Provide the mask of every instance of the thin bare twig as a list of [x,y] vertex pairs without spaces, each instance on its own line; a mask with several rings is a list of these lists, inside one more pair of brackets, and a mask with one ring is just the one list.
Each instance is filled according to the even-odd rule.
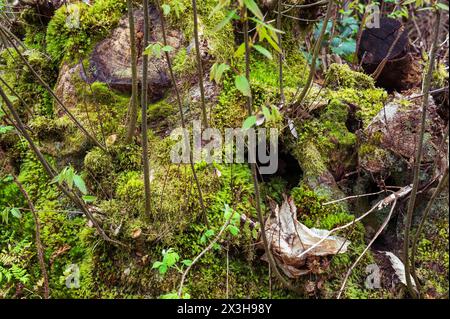
[[351,273],[356,266],[378,237],[384,229],[388,223],[391,218],[393,212],[395,208],[397,203],[397,199],[395,199],[393,203],[389,213],[385,220],[362,253],[359,256],[356,260],[348,270],[344,278],[344,280],[337,296],[337,299],[341,299],[340,298],[344,290],[349,277]]

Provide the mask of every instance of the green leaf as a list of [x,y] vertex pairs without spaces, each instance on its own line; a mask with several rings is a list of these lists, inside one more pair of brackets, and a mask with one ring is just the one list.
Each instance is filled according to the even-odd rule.
[[262,46],[258,45],[253,45],[253,49],[254,48],[260,53],[266,57],[270,60],[272,60],[272,55],[267,49]]
[[15,128],[12,126],[6,126],[0,125],[0,134],[4,134],[8,132],[13,130]]
[[239,228],[233,225],[228,225],[228,227],[227,228],[232,235],[235,236],[239,233]]
[[218,64],[216,61],[212,66],[210,70],[210,81],[214,80],[215,79],[215,75],[217,71]]
[[235,77],[235,85],[236,87],[244,96],[251,97],[251,92],[249,83],[247,79],[244,75],[239,75]]
[[262,13],[258,6],[255,2],[254,0],[244,0],[244,3],[248,10],[250,10],[255,16],[261,20],[265,19],[264,18]]
[[158,298],[162,299],[179,299],[178,295],[175,291],[174,293],[170,293],[162,295]]
[[239,58],[243,56],[245,52],[245,45],[246,44],[242,43],[235,52],[234,55],[235,58]]
[[243,124],[242,128],[244,129],[248,129],[255,125],[256,123],[256,116],[254,115],[247,117]]
[[73,177],[73,181],[78,189],[79,189],[81,193],[86,194],[87,194],[87,189],[85,183],[80,175],[76,175]]
[[266,120],[270,120],[271,116],[270,110],[265,106],[262,106],[262,108],[263,114]]
[[83,197],[82,195],[82,199],[86,202],[94,202],[97,198],[96,196],[88,195],[84,195]]
[[187,260],[183,260],[182,262],[185,266],[189,266],[188,267],[192,265],[192,260],[186,259]]
[[10,212],[12,216],[18,219],[19,219],[23,216],[22,215],[19,209],[14,207],[15,208],[11,208]]
[[162,263],[164,264],[161,264],[158,268],[161,275],[164,275],[167,271],[168,268],[166,264]]
[[229,65],[225,64],[227,63],[223,63],[218,66],[216,71],[215,74],[214,79],[216,83],[219,83],[221,79],[224,72],[230,69]]
[[170,52],[174,50],[174,48],[172,46],[168,45],[164,46],[160,49],[165,52]]
[[63,171],[63,179],[68,185],[69,189],[72,189],[74,181],[75,173],[72,167],[71,167],[68,169]]
[[163,263],[159,261],[157,261],[153,263],[152,268],[153,269],[159,268],[162,264],[163,266]]
[[449,11],[449,6],[443,3],[437,3],[436,6],[442,10],[447,11]]
[[270,24],[258,19],[255,18],[251,18],[249,19],[255,22],[261,26],[262,26],[276,33],[279,33],[284,34],[285,32],[274,27]]
[[277,43],[278,41],[279,40],[275,37],[274,39],[271,35],[269,35],[266,28],[262,25],[261,25],[257,27],[259,37],[261,41],[265,39],[278,53],[281,53],[281,50]]
[[236,16],[236,14],[235,10],[231,10],[224,19],[220,22],[216,26],[213,30],[212,33],[217,32],[221,30],[228,22]]
[[163,263],[169,267],[173,266],[179,259],[179,257],[178,253],[174,252],[170,252],[166,254],[163,259]]
[[170,5],[164,4],[160,7],[162,7],[164,16],[170,15],[169,14],[171,9]]

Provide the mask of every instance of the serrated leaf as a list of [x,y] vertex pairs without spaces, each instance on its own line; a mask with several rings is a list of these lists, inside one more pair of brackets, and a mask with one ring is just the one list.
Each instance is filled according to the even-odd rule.
[[249,83],[247,79],[244,75],[239,75],[235,77],[235,85],[236,87],[244,96],[251,97],[251,92]]
[[248,129],[252,127],[256,124],[256,116],[254,115],[247,117],[242,126],[242,127],[244,130]]
[[86,194],[87,194],[87,189],[84,181],[81,176],[77,175],[74,175],[73,178],[73,182],[74,182],[76,187],[80,190],[81,193]]
[[12,216],[18,219],[19,219],[23,216],[22,215],[19,209],[14,207],[12,208],[11,208],[10,212]]
[[270,60],[274,59],[273,58],[272,55],[267,49],[262,46],[258,45],[253,45],[253,49],[254,48],[260,53],[266,57]]

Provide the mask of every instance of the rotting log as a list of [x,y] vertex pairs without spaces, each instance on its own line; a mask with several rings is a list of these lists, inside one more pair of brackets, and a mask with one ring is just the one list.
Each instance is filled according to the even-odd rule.
[[[420,71],[417,63],[409,51],[410,51],[407,32],[402,26],[401,22],[391,18],[384,17],[380,19],[380,24],[379,28],[366,28],[362,33],[360,44],[358,51],[358,58],[364,71],[368,74],[374,74],[375,71],[380,72],[376,78],[376,85],[391,91],[395,90],[398,91],[407,90],[420,84]],[[385,63],[384,67],[381,65]]]

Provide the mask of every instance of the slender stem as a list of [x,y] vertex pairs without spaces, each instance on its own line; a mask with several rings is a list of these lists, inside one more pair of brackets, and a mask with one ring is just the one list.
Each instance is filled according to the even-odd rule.
[[413,298],[417,297],[416,293],[413,288],[411,278],[409,258],[410,231],[415,204],[419,183],[420,166],[422,155],[422,151],[426,120],[426,114],[429,101],[429,93],[436,54],[440,23],[440,13],[438,9],[435,12],[434,36],[429,59],[428,69],[424,80],[423,87],[422,114],[420,130],[418,144],[416,150],[415,160],[413,170],[413,187],[408,205],[406,219],[404,241],[403,250],[405,269],[405,273],[408,291]]
[[[281,106],[284,106],[285,102],[284,88],[283,83],[283,56],[282,41],[282,37],[281,33],[277,33],[278,39],[278,45],[280,49],[280,51],[278,55],[279,61],[278,59],[279,67],[279,86],[280,94]],[[277,19],[277,29],[281,31],[282,23],[282,18],[281,9],[282,1],[278,0],[278,5],[277,12],[278,10]]]
[[136,49],[135,30],[134,21],[132,0],[127,0],[128,18],[129,25],[130,47],[131,70],[132,74],[132,91],[128,114],[129,114],[127,131],[126,138],[126,142],[130,143],[135,133],[136,129],[138,101],[138,91],[137,68],[137,56]]
[[447,167],[437,186],[430,199],[425,209],[421,220],[414,237],[412,241],[411,256],[411,273],[414,279],[419,292],[420,294],[420,283],[417,276],[416,271],[415,264],[415,260],[417,249],[417,244],[419,239],[426,220],[431,209],[438,195],[441,193],[448,183],[449,173],[449,168]]
[[318,38],[316,41],[313,52],[310,70],[306,83],[297,100],[295,101],[293,106],[295,107],[294,112],[300,107],[312,83],[313,78],[314,78],[317,59],[319,54],[325,32],[333,10],[332,10],[334,2],[333,0],[329,0],[326,13],[320,33]]
[[92,141],[95,145],[99,147],[106,152],[106,148],[92,135],[87,131],[84,127],[67,108],[61,100],[57,96],[50,87],[34,69],[20,51],[14,42],[6,36],[5,28],[0,25],[0,33],[4,34],[7,39],[19,56],[20,58],[41,84],[53,97],[61,107],[63,110],[80,130],[84,133],[86,137]]
[[29,195],[15,174],[11,172],[11,174],[13,177],[14,181],[25,198],[27,202],[34,219],[35,225],[35,235],[37,254],[39,264],[42,274],[44,280],[43,284],[44,292],[44,298],[49,300],[49,284],[48,275],[45,263],[44,254],[44,248],[41,240],[40,233],[40,221],[37,213]]
[[[186,125],[183,110],[181,97],[176,80],[173,70],[171,61],[170,56],[168,52],[164,52],[165,56],[167,62],[170,75],[176,95],[178,108],[179,110],[181,123],[183,130],[186,130]],[[210,228],[208,219],[205,207],[201,188],[196,172],[194,164],[192,152],[189,152],[189,160],[192,173],[195,181],[199,196],[198,197],[199,203],[202,210],[203,217],[206,225]],[[165,26],[165,20],[163,15],[160,11],[161,25],[163,40],[164,45],[167,45],[167,38]],[[190,148],[189,141],[185,137],[185,146],[188,151]],[[159,0],[156,0],[157,4],[158,10],[160,9],[160,5]]]
[[[261,207],[261,201],[258,181],[257,176],[258,173],[256,163],[250,163],[251,167],[255,196],[257,213],[259,222],[261,226],[261,236],[263,240],[264,248],[267,255],[269,263],[279,281],[287,288],[299,294],[301,293],[299,289],[295,287],[288,281],[282,276],[277,267],[276,262],[272,254],[270,249],[265,231],[265,225]],[[240,11],[242,11],[241,15],[243,22],[244,41],[245,49],[245,71],[246,77],[250,85],[250,59],[249,36],[248,32],[249,29],[247,13],[247,9],[245,7]],[[248,96],[246,101],[247,105],[248,116],[252,116],[252,97]]]
[[198,28],[197,5],[196,0],[192,0],[193,13],[194,25],[194,37],[196,53],[198,76],[200,92],[201,99],[201,103],[202,119],[204,127],[208,127],[207,113],[206,109],[204,89],[203,78],[203,68],[201,58],[200,46],[199,41]]
[[[144,54],[142,58],[142,74],[141,97],[142,121],[141,125],[142,127],[142,150],[143,168],[144,176],[145,198],[145,212],[146,216],[150,217],[151,213],[151,198],[150,175],[150,170],[148,150],[148,138],[147,115],[147,99],[148,95],[147,94],[148,88],[147,84],[148,70],[148,55]],[[147,47],[149,40],[149,28],[150,28],[148,0],[143,0],[144,12],[144,29],[143,48]]]
[[339,300],[344,290],[349,277],[353,270],[360,261],[365,254],[370,248],[375,241],[385,228],[390,220],[397,203],[396,199],[393,203],[388,215],[384,221],[367,246],[348,270],[344,278],[344,280],[338,293],[337,298]]

